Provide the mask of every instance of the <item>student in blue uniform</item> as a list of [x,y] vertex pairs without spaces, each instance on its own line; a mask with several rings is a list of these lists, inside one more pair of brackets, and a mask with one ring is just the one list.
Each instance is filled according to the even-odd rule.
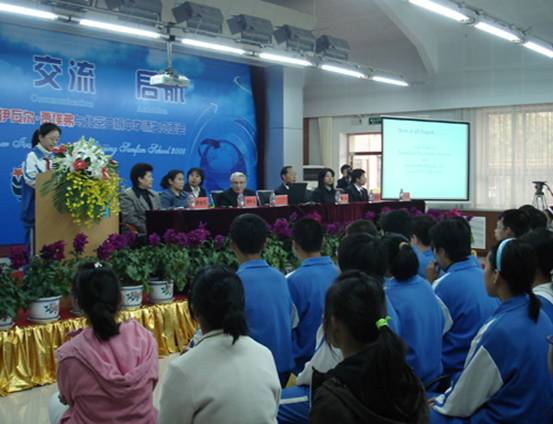
[[431,242],[429,232],[432,227],[437,223],[432,217],[426,215],[414,217],[412,220],[412,228],[413,232],[411,238],[411,243],[417,256],[419,262],[418,275],[425,279],[427,279],[426,269],[430,263],[434,261],[434,257],[431,246]]
[[164,190],[159,196],[161,209],[170,209],[186,207],[188,194],[183,191],[184,185],[184,172],[181,170],[173,169],[166,174],[162,179],[160,185]]
[[444,320],[441,308],[430,284],[424,279],[417,275],[418,263],[417,257],[412,247],[400,236],[389,235],[384,238],[387,253],[388,273],[392,278],[385,283],[386,295],[394,306],[397,313],[402,331],[402,337],[408,348],[406,358],[407,362],[415,371],[426,387],[442,375],[442,335],[444,327]]
[[244,285],[246,314],[250,337],[267,347],[273,355],[282,385],[285,387],[294,364],[292,348],[292,303],[288,286],[284,275],[277,270],[269,266],[265,260],[261,259],[261,253],[264,247],[268,233],[267,223],[257,215],[251,214],[242,214],[232,221],[230,232],[230,246],[240,264],[237,274]]
[[[310,393],[313,371],[326,372],[335,367],[343,358],[342,352],[338,349],[333,347],[325,340],[322,324],[317,331],[315,352],[311,360],[306,363],[304,369],[296,378],[296,386],[284,389],[282,393],[278,416],[278,423],[307,423],[309,415]],[[366,234],[354,234],[343,239],[338,250],[339,266],[342,271],[353,269],[359,269],[383,284],[386,267],[386,257],[380,239]],[[387,313],[391,318],[388,325],[395,333],[399,335],[399,320],[395,311],[388,300],[386,300]]]
[[430,230],[430,234],[433,250],[438,264],[446,272],[443,276],[434,281],[433,288],[444,314],[445,324],[443,342],[442,360],[445,376],[453,377],[462,371],[464,362],[470,347],[471,342],[478,330],[497,308],[498,302],[486,293],[483,283],[483,271],[477,262],[471,256],[471,233],[470,226],[461,218],[452,218],[441,221]]
[[544,339],[553,332],[553,325],[545,313],[540,310],[540,302],[532,290],[536,261],[532,246],[513,239],[506,239],[492,249],[488,256],[485,272],[485,288],[490,295],[498,298],[501,304],[490,319],[482,327],[473,341],[462,373],[445,394],[436,398],[432,411],[432,423],[446,422],[487,423],[551,423],[553,416],[553,384],[547,368],[547,344]]
[[338,275],[338,270],[329,256],[321,256],[324,231],[322,225],[313,219],[304,218],[295,223],[292,233],[293,251],[301,262],[301,266],[286,277],[292,299],[298,313],[298,323],[293,332],[293,347],[295,363],[294,372],[296,374],[303,370],[305,363],[314,355],[316,334],[322,320],[325,292]]
[[393,233],[400,234],[410,240],[413,233],[413,224],[412,219],[408,212],[402,208],[398,210],[393,210],[383,215],[381,221],[381,229],[384,234],[389,233]]
[[505,240],[506,238],[519,237],[529,231],[530,227],[530,219],[526,213],[518,209],[510,209],[502,212],[499,216],[494,234],[497,241]]
[[537,258],[537,266],[533,290],[540,300],[543,310],[553,322],[553,240],[553,232],[549,231],[544,228],[539,228],[524,235],[519,239],[529,244],[534,248]]
[[21,206],[21,218],[25,231],[25,241],[27,252],[32,255],[35,249],[34,242],[35,210],[35,188],[37,175],[45,172],[50,169],[50,152],[57,144],[61,135],[61,131],[60,127],[52,123],[44,123],[33,133],[32,140],[32,150],[27,155],[25,160],[22,165],[24,182],[23,187]]

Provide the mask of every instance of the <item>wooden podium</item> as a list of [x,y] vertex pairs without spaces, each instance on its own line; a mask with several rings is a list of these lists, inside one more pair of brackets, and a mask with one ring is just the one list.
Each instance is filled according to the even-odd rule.
[[38,174],[36,181],[35,234],[35,253],[38,254],[43,245],[53,243],[61,240],[65,242],[65,255],[67,257],[72,249],[73,238],[79,233],[83,233],[87,235],[89,243],[86,246],[84,255],[89,256],[95,256],[95,250],[110,234],[119,232],[119,219],[118,215],[111,215],[97,223],[89,226],[75,224],[69,214],[65,213],[59,213],[54,206],[53,201],[53,192],[45,196],[41,193],[43,184],[51,178],[51,172]]

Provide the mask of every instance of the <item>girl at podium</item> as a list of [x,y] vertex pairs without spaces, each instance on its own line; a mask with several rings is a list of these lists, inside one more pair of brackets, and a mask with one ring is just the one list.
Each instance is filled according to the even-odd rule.
[[21,218],[25,231],[25,242],[27,251],[30,255],[34,254],[35,200],[35,190],[36,178],[38,174],[46,172],[50,169],[50,152],[55,147],[59,140],[61,135],[61,131],[60,127],[53,123],[44,123],[35,131],[32,137],[32,150],[27,155],[25,160],[22,165],[23,175],[24,180],[21,207]]

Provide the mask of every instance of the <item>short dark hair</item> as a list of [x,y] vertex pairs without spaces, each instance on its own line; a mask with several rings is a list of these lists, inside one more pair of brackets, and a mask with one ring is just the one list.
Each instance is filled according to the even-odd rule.
[[429,231],[436,224],[436,220],[430,216],[426,215],[417,216],[412,219],[412,227],[413,233],[417,238],[419,242],[425,246],[430,246],[431,243]]
[[102,341],[106,341],[119,333],[119,325],[115,320],[121,299],[120,286],[117,277],[113,270],[104,264],[98,267],[98,263],[88,262],[81,265],[76,273],[73,286],[74,296],[78,304],[90,321],[95,336]]
[[545,213],[531,205],[527,204],[520,207],[518,209],[526,214],[529,220],[529,226],[531,230],[542,228],[547,228],[547,217]]
[[450,218],[439,222],[430,229],[430,237],[432,246],[436,250],[443,249],[448,257],[453,262],[458,262],[466,259],[471,253],[471,228],[463,218]]
[[188,179],[192,173],[197,173],[200,177],[201,178],[200,187],[203,183],[205,178],[205,174],[203,170],[202,169],[197,167],[193,167],[188,170],[186,178]]
[[294,168],[291,166],[285,166],[281,168],[280,175],[280,176],[282,180],[284,176],[287,175],[289,169]]
[[358,219],[347,226],[346,231],[346,235],[351,235],[355,234],[362,233],[368,234],[372,236],[377,236],[378,232],[375,224],[371,221],[364,219]]
[[351,174],[351,179],[352,183],[355,183],[361,176],[365,174],[365,171],[363,169],[357,168],[358,169],[354,169]]
[[537,259],[537,266],[540,272],[545,276],[550,276],[553,270],[553,232],[543,228],[538,228],[527,233],[521,236],[520,240],[531,245],[535,251]]
[[418,274],[419,262],[416,254],[411,246],[401,235],[391,234],[386,234],[383,239],[386,250],[387,263],[389,271],[394,278],[399,281],[406,281]]
[[257,254],[261,252],[268,236],[268,227],[266,222],[257,215],[248,213],[239,216],[234,219],[231,225],[230,232],[230,238],[236,245],[241,252],[245,254]]
[[160,183],[160,186],[164,189],[168,189],[170,186],[170,181],[172,181],[181,173],[184,177],[184,173],[182,170],[174,169],[168,172],[162,179]]
[[403,209],[399,209],[388,212],[382,216],[381,223],[381,228],[384,233],[395,233],[400,234],[404,236],[408,239],[410,239],[412,235],[413,230],[412,225],[412,219],[408,212]]
[[191,315],[196,318],[202,317],[211,330],[222,329],[224,334],[233,336],[233,345],[239,337],[248,334],[248,328],[245,313],[245,296],[242,283],[236,273],[227,268],[219,266],[210,266],[199,271],[192,284],[190,291],[189,304]]
[[326,176],[327,173],[331,173],[331,174],[334,178],[335,174],[334,171],[330,168],[325,168],[321,170],[318,175],[318,186],[319,188],[323,188],[324,186],[324,180]]
[[338,261],[341,272],[355,269],[359,270],[383,280],[386,270],[386,259],[381,240],[368,234],[360,233],[346,236],[340,243],[338,250]]
[[295,223],[292,230],[292,238],[305,252],[310,253],[320,252],[322,248],[324,232],[324,230],[321,224],[315,220],[310,218],[302,218]]
[[348,164],[345,164],[341,166],[340,171],[341,173],[345,173],[343,172],[348,169],[352,169],[352,166]]
[[500,214],[498,219],[502,221],[504,228],[510,228],[513,233],[515,237],[519,237],[530,230],[530,223],[527,214],[520,210],[516,209],[510,209],[504,211]]
[[32,147],[34,147],[39,144],[40,141],[39,136],[45,137],[47,135],[51,132],[54,131],[58,131],[61,136],[62,131],[60,127],[54,123],[46,122],[41,125],[38,129],[34,131],[32,138]]
[[145,175],[149,172],[153,172],[153,166],[147,163],[136,163],[132,168],[130,172],[130,176],[131,182],[134,187],[138,187],[139,183],[138,179],[140,178],[144,178]]

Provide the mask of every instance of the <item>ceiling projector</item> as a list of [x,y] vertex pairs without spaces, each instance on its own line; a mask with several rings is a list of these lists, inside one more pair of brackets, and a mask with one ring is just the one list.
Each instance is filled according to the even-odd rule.
[[185,75],[180,75],[172,70],[165,70],[167,71],[151,76],[150,79],[150,85],[157,86],[163,85],[166,86],[173,86],[177,87],[186,88],[191,85],[191,81]]

